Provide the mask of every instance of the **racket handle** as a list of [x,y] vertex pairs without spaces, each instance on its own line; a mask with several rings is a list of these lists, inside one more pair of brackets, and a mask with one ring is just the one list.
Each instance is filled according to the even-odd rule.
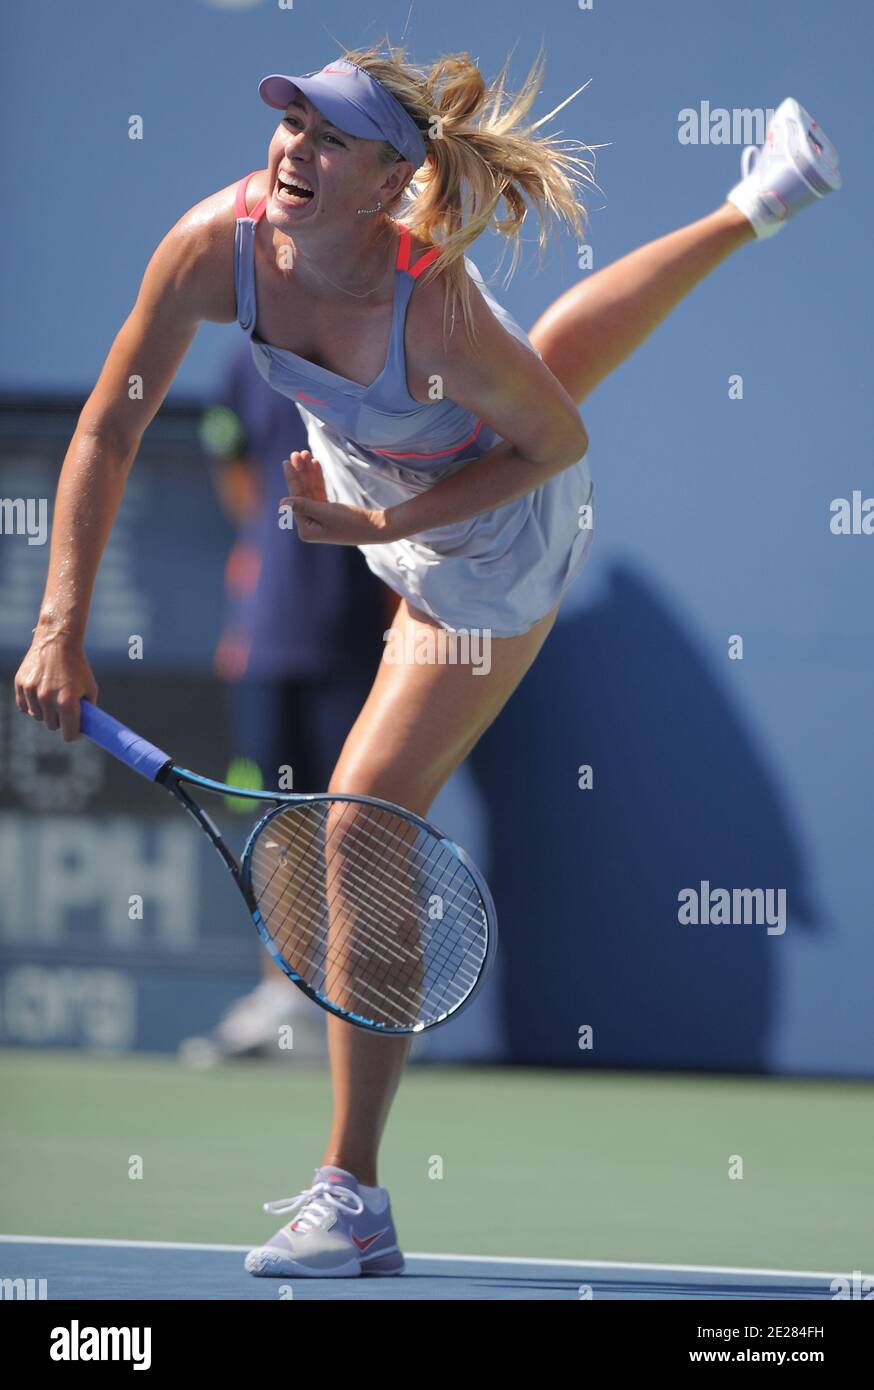
[[80,726],[83,734],[134,771],[154,782],[162,768],[172,761],[170,756],[135,733],[119,721],[84,698],[80,703]]

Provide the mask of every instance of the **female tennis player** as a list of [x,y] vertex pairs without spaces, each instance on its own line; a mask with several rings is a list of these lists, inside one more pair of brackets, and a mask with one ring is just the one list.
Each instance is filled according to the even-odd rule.
[[[267,76],[259,88],[264,101],[281,113],[263,168],[195,205],[167,234],[148,265],[135,307],[117,337],[81,415],[60,477],[47,584],[33,643],[15,679],[18,707],[70,740],[78,736],[78,700],[98,693],[82,644],[95,573],[137,448],[202,320],[240,323],[266,381],[299,405],[307,426],[309,447],[285,461],[291,508],[299,542],[359,546],[369,566],[401,597],[389,645],[333,774],[330,790],[387,798],[425,816],[436,793],[495,718],[531,665],[551,629],[563,594],[589,553],[592,491],[579,403],[644,340],[693,287],[740,247],[773,234],[798,211],[839,186],[835,150],[803,109],[789,99],[775,111],[763,150],[745,150],[740,181],[714,212],[631,253],[565,292],[526,334],[490,294],[465,251],[482,231],[494,226],[517,252],[526,208],[538,215],[542,247],[551,214],[583,235],[589,146],[551,139],[527,116],[543,76],[539,59],[516,96],[508,95],[505,70],[490,86],[467,54],[447,57],[422,71],[389,45],[348,52],[312,76]],[[404,1268],[387,1193],[377,1182],[377,1150],[408,1050],[408,1039],[379,1037],[327,1017],[335,1109],[332,1130],[311,1188],[268,1208],[293,1219],[245,1261],[252,1274],[323,1277],[399,1273]],[[439,657],[438,633],[480,629],[492,638],[489,675]],[[397,652],[419,653],[430,644],[438,660],[397,660]]]

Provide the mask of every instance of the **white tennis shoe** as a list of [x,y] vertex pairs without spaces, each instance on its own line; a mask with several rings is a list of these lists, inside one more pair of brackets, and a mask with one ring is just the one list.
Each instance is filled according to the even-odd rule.
[[744,149],[741,162],[742,178],[726,197],[750,220],[759,240],[771,236],[791,217],[805,207],[841,187],[837,151],[823,131],[797,101],[788,97],[777,108],[768,126],[764,147],[749,146]]
[[313,1185],[294,1197],[264,1204],[265,1212],[293,1214],[291,1222],[281,1228],[265,1245],[255,1248],[245,1257],[245,1269],[257,1277],[356,1277],[362,1275],[393,1276],[404,1272],[404,1257],[399,1247],[387,1189],[362,1189],[353,1174],[328,1164],[316,1170]]

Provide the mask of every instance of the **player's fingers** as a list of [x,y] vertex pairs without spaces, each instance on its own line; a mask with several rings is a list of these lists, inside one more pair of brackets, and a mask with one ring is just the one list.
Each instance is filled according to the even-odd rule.
[[321,465],[318,460],[312,459],[312,495],[318,500],[323,501],[327,501],[327,495],[323,471]]
[[23,689],[26,711],[32,718],[42,721],[43,714],[36,687],[31,685],[26,684]]
[[295,487],[299,485],[302,469],[299,451],[293,451],[291,455],[282,461],[283,470],[285,475],[286,481],[290,491]]
[[79,699],[72,689],[65,689],[60,694],[57,701],[57,708],[61,732],[65,742],[74,741],[80,737],[80,704]]
[[15,699],[17,707],[21,713],[25,714],[29,713],[28,705],[23,683],[17,676],[14,685]]
[[291,496],[301,496],[305,495],[306,487],[305,477],[299,465],[295,465],[294,461],[288,460],[289,466],[286,471],[286,481]]
[[38,698],[41,711],[41,717],[47,728],[54,733],[61,726],[57,707],[57,693],[50,691],[38,691]]
[[299,477],[303,486],[301,495],[310,497],[314,496],[317,474],[314,466],[315,462],[309,450],[300,452],[299,459]]

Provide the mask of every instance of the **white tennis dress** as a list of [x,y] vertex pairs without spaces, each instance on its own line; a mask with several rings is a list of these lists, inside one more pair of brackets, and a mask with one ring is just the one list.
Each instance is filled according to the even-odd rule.
[[[267,205],[264,197],[249,214],[245,194],[251,174],[238,185],[235,260],[237,320],[249,338],[256,366],[269,385],[295,402],[306,424],[309,448],[322,467],[329,499],[365,508],[388,508],[420,493],[500,443],[502,438],[460,405],[446,399],[422,405],[407,390],[404,338],[406,311],[416,278],[439,253],[434,247],[411,265],[411,237],[401,223],[396,265],[393,321],[385,367],[369,387],[349,380],[294,353],[262,342],[254,333],[257,316],[254,273],[254,233]],[[399,541],[359,546],[371,570],[395,592],[450,630],[487,631],[494,637],[515,636],[528,630],[557,603],[586,560],[592,539],[593,487],[586,456],[531,493],[469,520],[447,525]],[[505,329],[536,352],[524,331],[489,292],[472,260],[465,258],[466,270]]]

